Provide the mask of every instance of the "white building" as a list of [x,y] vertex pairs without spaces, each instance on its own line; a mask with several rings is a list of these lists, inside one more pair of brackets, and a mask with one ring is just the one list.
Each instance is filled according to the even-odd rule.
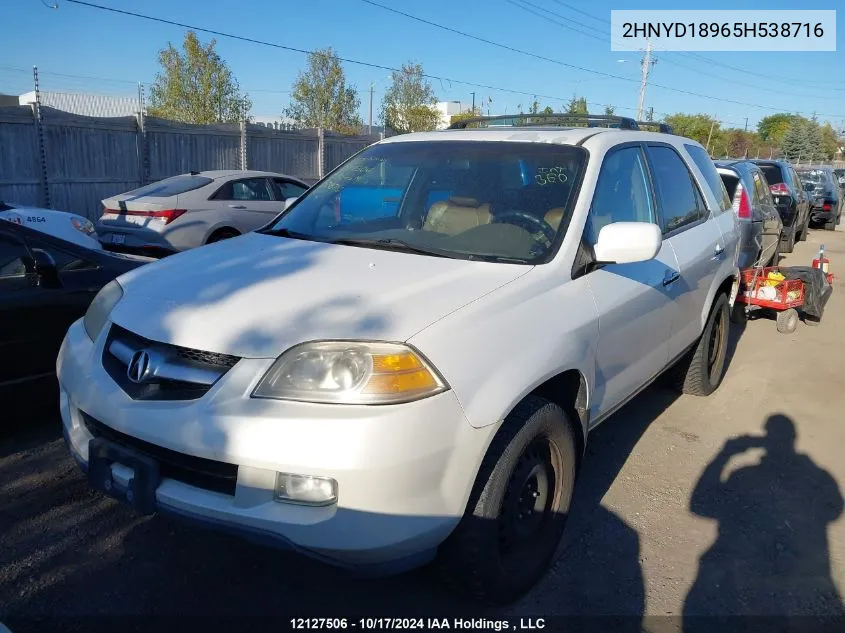
[[[135,116],[139,110],[139,102],[137,97],[124,97],[88,94],[41,91],[40,96],[41,105],[70,113],[94,117],[112,117]],[[35,103],[35,92],[31,91],[17,97],[20,105],[30,105]]]
[[471,105],[463,103],[459,101],[450,101],[448,102],[438,102],[435,106],[440,115],[440,122],[438,125],[438,129],[446,129],[451,123],[451,117],[454,115],[471,110]]

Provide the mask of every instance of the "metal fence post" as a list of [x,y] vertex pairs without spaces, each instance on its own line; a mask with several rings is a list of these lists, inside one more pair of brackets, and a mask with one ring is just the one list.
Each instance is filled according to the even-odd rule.
[[318,141],[318,178],[322,179],[324,175],[325,165],[325,138],[324,129],[321,127],[317,129]]
[[246,119],[242,116],[240,123],[240,169],[244,170],[248,169],[247,141],[246,128]]
[[35,100],[32,106],[39,152],[40,174],[40,187],[39,204],[45,208],[50,208],[50,197],[47,167],[47,157],[40,98],[40,91],[38,71],[37,67],[33,65],[33,72]]
[[146,185],[149,179],[149,163],[147,145],[145,115],[145,101],[144,97],[143,84],[139,82],[138,87],[138,103],[139,107],[136,120],[137,126],[137,133],[136,140],[138,160],[138,171],[139,187]]

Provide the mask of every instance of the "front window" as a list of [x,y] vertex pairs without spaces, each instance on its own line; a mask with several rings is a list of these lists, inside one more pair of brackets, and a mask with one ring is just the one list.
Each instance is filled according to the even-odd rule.
[[535,143],[446,141],[440,142],[396,142],[372,146],[349,161],[307,193],[265,233],[366,247],[402,250],[435,256],[519,263],[538,263],[548,260],[568,225],[586,159],[586,151],[576,147]]

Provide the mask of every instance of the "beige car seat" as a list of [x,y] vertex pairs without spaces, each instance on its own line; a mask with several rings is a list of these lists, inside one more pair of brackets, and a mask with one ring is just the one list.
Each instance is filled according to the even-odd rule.
[[422,229],[451,235],[455,235],[472,228],[490,223],[492,218],[489,203],[479,204],[478,199],[467,197],[452,197],[446,200],[435,202],[430,208]]

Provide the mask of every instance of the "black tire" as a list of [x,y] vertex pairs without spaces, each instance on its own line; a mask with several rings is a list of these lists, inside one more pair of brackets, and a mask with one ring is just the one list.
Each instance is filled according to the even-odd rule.
[[743,325],[747,323],[748,317],[746,310],[746,304],[745,304],[736,300],[733,307],[730,311],[730,322],[740,325]]
[[222,228],[224,229],[219,229],[210,235],[206,243],[209,244],[217,242],[239,236],[240,234],[237,230],[229,228]]
[[728,336],[729,309],[727,296],[721,292],[715,299],[702,334],[696,344],[669,372],[674,388],[682,393],[706,397],[715,391],[723,379],[726,363]]
[[793,230],[790,231],[789,236],[785,242],[782,242],[783,246],[781,250],[782,253],[791,253],[793,252],[796,239],[796,232],[797,228],[793,226]]
[[799,318],[798,312],[793,308],[777,312],[777,319],[776,323],[778,332],[787,334],[792,333],[797,329]]
[[471,597],[486,604],[501,605],[513,602],[533,587],[548,569],[562,537],[574,487],[578,459],[574,432],[566,413],[557,405],[540,397],[528,396],[507,417],[494,438],[481,465],[465,514],[458,526],[439,549],[438,566],[444,581],[456,590],[469,593]]

